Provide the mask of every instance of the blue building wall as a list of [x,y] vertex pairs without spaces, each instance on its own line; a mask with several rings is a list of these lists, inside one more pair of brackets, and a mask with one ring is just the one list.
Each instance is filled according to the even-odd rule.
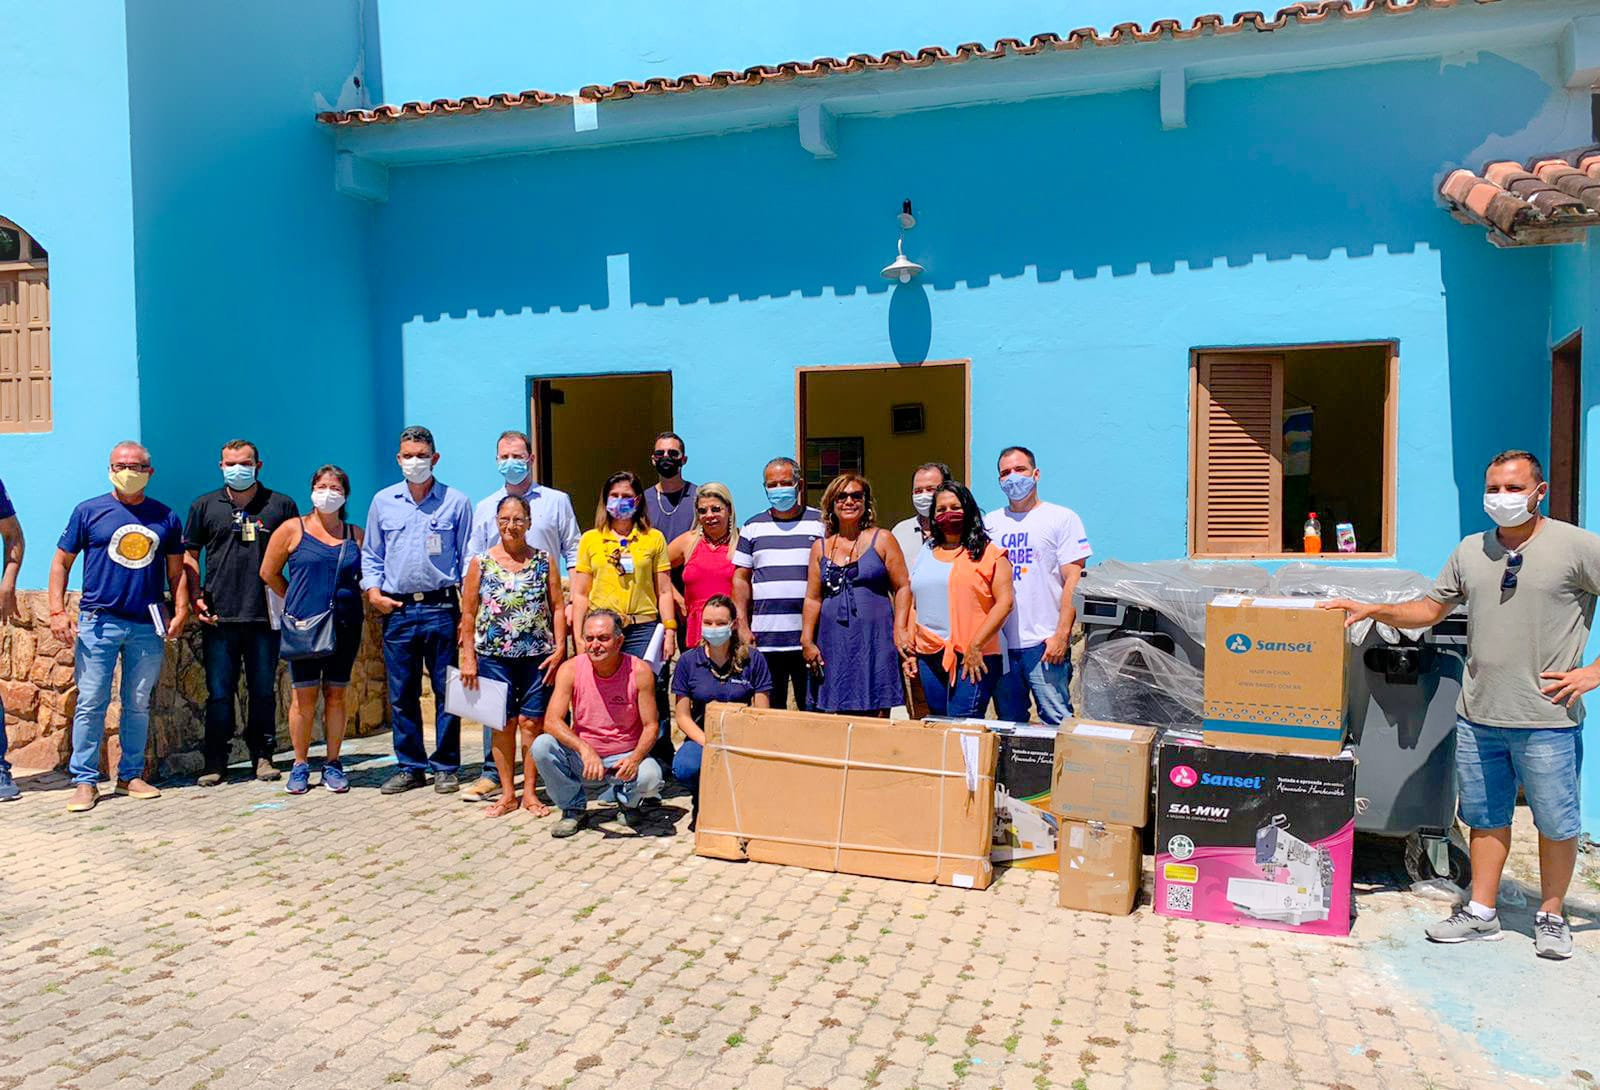
[[327,137],[314,122],[319,93],[330,104],[359,67],[363,0],[282,0],[271,5],[210,3],[206,0],[139,0],[128,5],[135,238],[144,437],[160,467],[151,493],[183,511],[196,494],[221,486],[216,464],[221,443],[238,436],[261,443],[265,482],[308,504],[310,473],[327,461],[344,466],[359,497],[377,487],[377,427],[384,384],[374,365],[368,267],[371,208],[334,193]]
[[[1084,514],[1101,555],[1144,560],[1183,554],[1187,539],[1189,353],[1192,347],[1389,339],[1400,342],[1399,563],[1431,572],[1462,533],[1480,525],[1481,465],[1504,445],[1548,446],[1549,254],[1498,250],[1441,211],[1432,189],[1445,167],[1469,160],[1488,134],[1519,131],[1557,94],[1534,64],[1486,54],[1471,64],[1401,63],[1191,87],[1188,129],[1161,132],[1150,91],[939,111],[841,123],[837,160],[811,159],[789,127],[655,144],[393,171],[378,231],[380,353],[404,377],[404,415],[431,423],[443,449],[473,454],[452,464],[453,481],[481,493],[494,484],[484,434],[526,422],[526,380],[540,375],[672,369],[677,425],[695,450],[698,477],[729,480],[744,511],[759,509],[759,466],[769,455],[794,452],[794,367],[971,357],[975,478],[985,504],[1001,500],[987,467],[1000,446],[1019,441],[1037,449],[1053,494]],[[914,198],[920,219],[906,246],[928,273],[892,290],[877,273],[894,252],[894,209],[902,196]],[[616,451],[617,463],[639,465],[642,452]]]
[[8,4],[0,53],[0,141],[0,213],[37,237],[50,252],[54,429],[44,434],[0,435],[0,473],[16,505],[30,543],[20,585],[43,588],[55,542],[75,501],[106,487],[107,454],[113,442],[139,433],[138,362],[135,350],[134,249],[124,31],[121,0],[85,0],[81,4]]

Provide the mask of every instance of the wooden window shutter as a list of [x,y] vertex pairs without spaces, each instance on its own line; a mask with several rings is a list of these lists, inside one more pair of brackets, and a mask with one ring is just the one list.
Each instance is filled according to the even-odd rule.
[[51,429],[51,392],[50,324],[48,274],[44,269],[0,272],[0,432],[43,432]]
[[1199,554],[1274,554],[1283,552],[1282,507],[1282,443],[1283,357],[1257,354],[1204,354],[1198,358],[1195,404],[1196,430],[1192,489],[1195,497],[1193,551]]

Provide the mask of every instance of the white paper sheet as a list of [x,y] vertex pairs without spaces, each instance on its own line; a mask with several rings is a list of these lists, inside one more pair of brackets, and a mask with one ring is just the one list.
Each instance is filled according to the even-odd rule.
[[463,686],[458,668],[450,667],[448,671],[445,711],[469,719],[496,730],[505,729],[508,688],[507,683],[479,676],[477,690],[468,690]]
[[654,672],[659,673],[664,665],[664,652],[665,627],[658,623],[655,627],[650,641],[642,658]]

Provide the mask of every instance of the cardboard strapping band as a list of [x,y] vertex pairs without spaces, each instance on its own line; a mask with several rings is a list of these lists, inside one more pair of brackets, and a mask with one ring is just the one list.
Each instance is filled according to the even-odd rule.
[[[940,854],[933,851],[913,848],[864,843],[837,843],[824,840],[761,834],[747,839],[766,842],[835,849],[835,858],[843,850],[856,850],[881,854],[914,856],[936,858]],[[743,834],[734,830],[712,828],[700,823],[696,831],[711,836],[731,836],[744,838]],[[945,853],[942,858],[955,861],[989,862],[989,854],[975,855],[952,853]]]
[[[799,763],[807,763],[833,767],[845,767],[845,761],[839,758],[799,754],[719,743],[709,743],[703,748],[744,756],[772,758]],[[981,781],[993,782],[993,776],[982,773],[922,767],[856,761],[850,763],[850,767],[862,770],[901,772],[912,774],[951,777],[965,777],[970,782]],[[729,776],[731,790],[731,770]]]
[[836,872],[839,868],[847,794],[847,783],[850,766],[850,756],[853,737],[854,722],[848,722],[846,726],[845,745],[840,785],[840,801],[837,815],[833,868]]

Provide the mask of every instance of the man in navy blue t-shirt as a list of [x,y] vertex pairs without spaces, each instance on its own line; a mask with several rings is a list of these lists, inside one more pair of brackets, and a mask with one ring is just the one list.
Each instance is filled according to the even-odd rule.
[[[52,563],[49,586],[51,632],[60,641],[74,640],[77,698],[69,769],[76,787],[68,811],[85,812],[98,803],[99,756],[114,670],[120,658],[122,667],[121,756],[116,774],[115,792],[139,799],[159,798],[160,791],[143,779],[151,697],[161,670],[165,640],[179,637],[189,618],[189,605],[183,573],[182,523],[169,507],[144,495],[153,470],[147,448],[128,440],[111,450],[109,476],[114,490],[80,503],[72,512]],[[85,555],[83,590],[76,617],[67,610],[66,595],[70,572],[79,552]],[[173,604],[169,612],[163,596],[167,584],[173,589]]]
[[[4,548],[3,570],[0,574],[0,624],[11,618],[20,618],[16,597],[16,585],[24,553],[24,536],[13,505],[5,488],[4,483],[0,481],[0,538]],[[5,759],[7,744],[3,705],[0,705],[0,802],[15,800],[21,795],[11,775],[9,762]]]

